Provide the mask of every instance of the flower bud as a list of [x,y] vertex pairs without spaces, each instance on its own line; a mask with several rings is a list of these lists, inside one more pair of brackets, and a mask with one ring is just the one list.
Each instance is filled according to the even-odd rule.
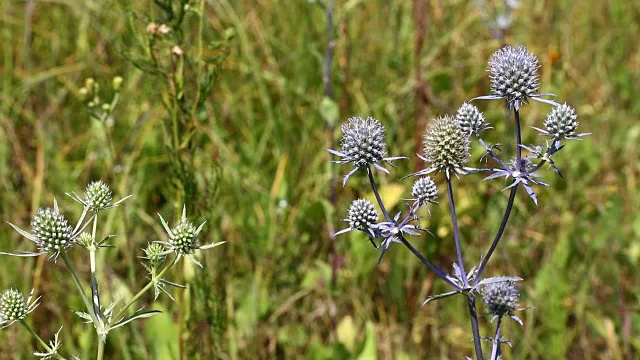
[[112,83],[112,87],[114,91],[119,91],[120,88],[123,82],[123,78],[121,76],[117,76],[113,78]]
[[477,107],[468,103],[463,103],[461,107],[457,111],[455,118],[458,124],[464,133],[470,134],[477,133],[481,131],[486,129],[488,125],[485,121],[483,114],[479,111]]
[[386,153],[386,144],[383,142],[384,138],[384,128],[379,121],[372,117],[365,118],[359,117],[351,117],[348,123],[342,124],[341,128],[343,135],[341,142],[342,151],[345,155],[344,160],[351,163],[356,167],[360,167],[375,163],[383,159]]
[[32,231],[36,238],[35,242],[39,249],[43,252],[53,256],[58,254],[65,249],[73,245],[72,237],[73,229],[64,217],[57,209],[53,210],[49,208],[44,209],[40,208],[34,216],[31,223]]
[[105,209],[111,206],[112,194],[110,189],[108,185],[102,181],[95,181],[90,183],[87,187],[85,191],[85,204],[93,210],[100,210]]
[[369,228],[377,222],[379,216],[373,204],[369,200],[363,199],[358,199],[353,201],[349,209],[347,219],[352,229],[358,229],[363,230]]
[[544,122],[544,125],[548,134],[552,136],[557,140],[572,138],[576,136],[575,132],[579,124],[577,120],[577,116],[576,111],[565,103],[553,108]]
[[412,190],[412,195],[416,200],[419,204],[423,204],[427,202],[435,202],[437,195],[437,188],[435,182],[431,178],[427,176],[418,179],[414,184]]
[[482,297],[483,301],[487,306],[490,313],[496,316],[501,316],[508,315],[517,310],[520,292],[514,281],[508,280],[505,281],[490,283],[482,287]]
[[461,170],[470,157],[470,143],[468,134],[465,134],[454,118],[448,115],[437,117],[429,127],[423,141],[424,149],[424,159],[433,167],[441,171],[444,170],[447,174],[451,170]]
[[0,323],[10,323],[23,320],[28,312],[28,304],[23,294],[17,290],[13,289],[6,289],[0,296]]

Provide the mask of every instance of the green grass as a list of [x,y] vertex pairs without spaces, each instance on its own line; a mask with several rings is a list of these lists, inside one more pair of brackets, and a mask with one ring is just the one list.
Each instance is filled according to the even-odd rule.
[[[188,201],[198,220],[207,220],[202,242],[224,239],[229,243],[204,254],[204,272],[187,267],[173,278],[190,286],[172,302],[163,299],[160,306],[167,314],[114,332],[106,347],[110,358],[211,358],[381,358],[459,358],[472,353],[468,321],[462,298],[419,307],[426,296],[447,288],[404,249],[395,246],[378,269],[374,267],[378,255],[361,234],[338,236],[334,250],[344,259],[331,286],[331,244],[326,221],[339,228],[352,198],[367,195],[366,179],[357,174],[347,187],[338,186],[335,209],[328,199],[331,174],[327,152],[332,136],[319,108],[325,93],[322,81],[326,21],[323,8],[311,1],[207,1],[205,23],[211,41],[232,27],[236,36],[199,121],[198,144],[191,153],[198,168],[196,178],[221,171],[216,188]],[[489,265],[488,273],[522,276],[523,305],[536,307],[521,314],[526,326],[507,325],[506,334],[515,342],[507,358],[552,359],[636,358],[640,350],[638,267],[640,259],[639,173],[640,102],[635,99],[638,87],[640,6],[626,0],[577,2],[566,0],[523,2],[505,41],[525,45],[540,58],[542,92],[552,92],[578,110],[581,129],[594,135],[568,145],[556,159],[567,180],[556,179],[551,170],[543,172],[553,187],[539,190],[539,207],[519,194],[504,240]],[[27,242],[12,231],[6,221],[26,226],[38,207],[52,205],[54,195],[65,212],[79,214],[64,192],[81,191],[90,179],[109,181],[118,196],[135,196],[111,213],[104,232],[117,234],[112,248],[100,260],[112,270],[102,279],[112,299],[135,291],[143,283],[144,269],[139,265],[140,247],[162,234],[155,212],[172,219],[178,216],[170,182],[170,155],[162,140],[164,112],[159,96],[160,80],[135,68],[125,55],[135,45],[125,9],[115,0],[1,1],[0,59],[0,251],[29,248]],[[464,101],[489,92],[486,61],[501,43],[493,39],[473,1],[428,2],[424,45],[417,59],[414,53],[416,30],[410,1],[337,1],[335,58],[332,75],[341,122],[352,115],[373,115],[385,125],[391,154],[410,156],[389,176],[381,176],[382,191],[392,198],[399,189],[408,194],[410,183],[396,179],[421,165],[413,154],[425,126],[436,114],[451,113]],[[64,353],[93,358],[94,335],[68,311],[82,306],[61,264],[4,257],[0,269],[0,287],[36,288],[43,302],[29,318],[44,337],[50,339],[61,324]],[[479,184],[479,175],[459,180],[456,190],[466,259],[477,259],[495,232],[507,199],[498,182]],[[76,96],[86,77],[98,79],[105,89],[116,74],[125,78],[111,136],[115,152],[110,152],[105,129],[92,123]],[[437,237],[413,241],[433,261],[448,269],[454,251],[445,201],[428,222]],[[28,358],[35,344],[19,326],[0,331],[0,358]],[[493,142],[512,131],[498,102],[483,102],[478,104],[494,127]],[[437,99],[416,114],[416,67]],[[535,102],[522,111],[525,126],[539,126],[549,108]],[[151,14],[151,2],[135,1],[136,14]],[[525,128],[525,144],[538,139],[534,131]],[[147,22],[141,15],[135,26],[143,33]],[[36,5],[32,17],[28,17],[26,2]],[[88,265],[79,264],[79,270],[87,277]],[[338,174],[346,174],[348,167],[337,167]],[[82,262],[80,250],[71,255]]]

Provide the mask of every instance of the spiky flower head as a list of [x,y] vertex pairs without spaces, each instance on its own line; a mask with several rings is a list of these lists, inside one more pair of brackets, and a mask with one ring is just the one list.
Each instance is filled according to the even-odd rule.
[[479,110],[476,106],[470,104],[465,102],[458,110],[456,114],[455,118],[462,131],[468,134],[476,134],[484,130],[489,128],[489,124],[485,122],[484,116]]
[[428,176],[417,179],[412,188],[412,195],[419,204],[423,204],[427,202],[435,202],[437,195],[437,188],[435,182]]
[[365,166],[369,164],[374,164],[383,159],[386,153],[386,145],[384,142],[384,133],[385,129],[379,121],[372,117],[368,117],[365,119],[361,117],[351,117],[341,128],[343,135],[341,142],[341,148],[344,155],[343,160],[351,163],[357,168]]
[[32,302],[33,290],[28,298],[25,298],[21,292],[15,289],[10,288],[2,292],[0,296],[0,326],[6,327],[25,318],[27,314],[34,310],[37,306],[38,299]]
[[148,244],[148,245],[144,250],[145,254],[145,258],[150,262],[152,266],[156,266],[160,264],[165,260],[166,256],[166,247],[159,243],[153,242]]
[[358,199],[353,201],[349,208],[347,221],[348,220],[351,229],[356,229],[363,230],[369,228],[377,222],[379,216],[377,211],[374,206],[369,200],[363,199]]
[[450,171],[463,172],[464,164],[470,159],[470,145],[469,136],[461,128],[453,117],[446,115],[444,116],[439,116],[429,127],[423,141],[424,149],[424,155],[423,160],[431,164],[431,168],[440,171],[444,171],[448,177]]
[[495,282],[483,286],[482,291],[482,296],[483,302],[487,305],[489,312],[495,316],[502,317],[500,316],[510,315],[513,311],[517,310],[520,293],[518,288],[515,282],[511,280]]
[[523,47],[514,48],[510,46],[506,46],[496,51],[489,61],[487,70],[490,74],[491,86],[492,94],[497,97],[504,98],[510,108],[515,107],[517,110],[522,103],[526,104],[531,96],[536,94],[539,88],[537,71],[540,66],[536,56],[528,52],[527,48]]
[[73,245],[74,236],[72,228],[56,206],[54,209],[46,208],[39,209],[32,219],[31,225],[32,229],[32,233],[35,237],[34,241],[39,249],[50,256],[56,256],[61,252]]
[[205,250],[224,244],[227,241],[224,241],[203,245],[197,245],[198,237],[206,222],[206,221],[196,228],[186,217],[186,205],[183,207],[181,219],[173,228],[170,228],[168,224],[160,214],[158,214],[162,224],[169,237],[169,241],[167,242],[158,241],[157,243],[164,245],[166,248],[163,252],[164,255],[173,252],[177,255],[175,259],[176,263],[182,256],[187,256],[193,263],[201,267],[203,266],[194,258],[194,251],[198,249]]
[[565,103],[553,108],[544,122],[547,134],[553,136],[555,140],[571,139],[577,137],[576,130],[578,125],[577,116],[575,109]]
[[86,248],[89,248],[94,245],[94,240],[90,233],[84,232],[83,233],[79,235],[76,241],[77,243]]
[[108,208],[111,204],[112,198],[112,193],[108,185],[102,181],[94,181],[89,183],[85,191],[85,201],[87,205],[93,210],[99,210]]

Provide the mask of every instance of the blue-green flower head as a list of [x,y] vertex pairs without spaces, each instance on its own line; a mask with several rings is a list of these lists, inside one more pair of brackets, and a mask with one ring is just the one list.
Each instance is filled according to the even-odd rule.
[[525,47],[514,48],[510,46],[506,46],[496,51],[489,61],[487,70],[490,74],[491,86],[491,91],[494,96],[505,99],[509,107],[519,108],[519,104],[526,104],[528,99],[537,93],[539,89],[539,78],[537,74],[540,65],[537,57],[529,52]]
[[379,162],[386,156],[386,145],[384,142],[384,133],[385,129],[379,121],[372,117],[363,118],[361,117],[351,117],[341,128],[343,135],[341,142],[341,149],[344,154],[343,161],[352,163],[355,167],[362,167]]
[[7,289],[0,294],[0,326],[3,328],[8,326],[16,322],[22,321],[28,313],[32,312],[37,306],[38,298],[32,302],[33,290],[28,298],[25,298],[21,292],[15,289]]
[[437,188],[435,182],[428,176],[417,179],[412,188],[412,195],[415,200],[420,204],[424,204],[428,202],[434,203],[437,198]]
[[457,111],[455,118],[458,124],[463,131],[468,134],[477,134],[482,131],[490,128],[488,123],[485,122],[484,116],[477,107],[469,103],[463,103],[461,107]]
[[464,173],[464,165],[469,161],[470,155],[470,143],[468,134],[464,132],[455,119],[448,115],[437,117],[428,128],[423,141],[424,149],[423,160],[430,164],[430,167],[436,171],[444,171],[448,177],[451,171]]
[[500,316],[510,315],[513,311],[517,310],[520,293],[519,290],[514,281],[508,280],[506,281],[496,282],[485,285],[482,289],[482,296],[483,302],[487,305],[489,312],[495,316],[502,317]]
[[47,208],[40,208],[34,216],[31,223],[32,233],[35,237],[35,242],[38,248],[43,252],[51,256],[55,256],[67,248],[73,245],[74,236],[73,229],[65,218],[57,208],[53,209]]
[[379,215],[373,204],[369,200],[363,199],[358,199],[353,201],[349,209],[347,219],[351,228],[354,229],[364,230],[369,228],[377,222]]
[[565,103],[552,109],[552,111],[548,114],[544,123],[547,135],[553,136],[554,140],[572,139],[577,137],[576,130],[579,124],[577,120],[576,110]]

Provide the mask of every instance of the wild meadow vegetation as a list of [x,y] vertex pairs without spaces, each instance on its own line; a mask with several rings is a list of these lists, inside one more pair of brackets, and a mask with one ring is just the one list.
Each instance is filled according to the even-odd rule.
[[[422,135],[437,116],[455,113],[464,101],[490,93],[487,60],[504,45],[523,45],[539,58],[541,92],[553,93],[576,110],[581,131],[593,135],[571,143],[553,158],[565,177],[561,179],[545,165],[540,171],[549,187],[536,187],[537,205],[520,188],[504,235],[485,272],[485,276],[518,275],[521,307],[534,307],[518,314],[524,325],[505,320],[503,333],[513,344],[502,348],[504,359],[635,359],[640,352],[640,209],[639,178],[640,103],[634,97],[640,90],[640,5],[632,1],[519,1],[519,7],[507,11],[504,1],[364,1],[96,0],[22,1],[0,1],[0,189],[0,252],[39,251],[8,223],[29,231],[38,209],[59,207],[74,228],[84,209],[67,192],[82,201],[87,185],[99,179],[111,187],[113,203],[132,194],[115,208],[101,211],[94,241],[112,235],[92,261],[80,243],[64,251],[89,293],[93,262],[104,308],[112,301],[132,299],[149,281],[147,244],[168,239],[167,231],[178,225],[184,208],[194,228],[206,221],[198,235],[198,246],[226,241],[222,246],[192,254],[203,267],[185,258],[174,265],[166,279],[187,288],[164,287],[174,299],[148,291],[130,310],[158,310],[163,312],[111,330],[104,346],[104,359],[253,359],[257,358],[362,359],[458,359],[475,354],[464,297],[459,296],[421,306],[428,296],[451,290],[404,247],[396,246],[376,265],[383,248],[375,250],[363,232],[334,233],[345,228],[351,200],[362,198],[377,203],[365,172],[356,172],[343,187],[342,178],[351,168],[330,163],[337,159],[325,149],[339,149],[340,125],[352,116],[374,117],[384,125],[388,156],[406,156],[389,175],[376,176],[379,193],[391,215],[404,210],[414,182],[400,177],[422,170]],[[15,288],[27,298],[32,289],[39,305],[22,320],[47,343],[58,335],[62,357],[96,358],[97,332],[74,312],[86,310],[62,258],[1,256],[0,290]],[[474,175],[456,178],[455,198],[460,237],[469,265],[485,253],[500,223],[508,197],[507,183]],[[445,181],[437,181],[439,201],[419,223],[434,234],[410,240],[430,262],[450,272],[456,258]],[[501,154],[510,159],[517,149],[504,138],[513,138],[513,116],[501,101],[473,101],[494,129],[483,134],[489,143],[502,142]],[[0,330],[0,358],[29,358],[45,349],[19,323]],[[522,110],[523,144],[540,143],[542,138],[531,126],[541,127],[551,106],[532,101]],[[479,307],[481,335],[492,336],[486,309]],[[471,162],[477,164],[484,151],[476,142],[471,148]]]

